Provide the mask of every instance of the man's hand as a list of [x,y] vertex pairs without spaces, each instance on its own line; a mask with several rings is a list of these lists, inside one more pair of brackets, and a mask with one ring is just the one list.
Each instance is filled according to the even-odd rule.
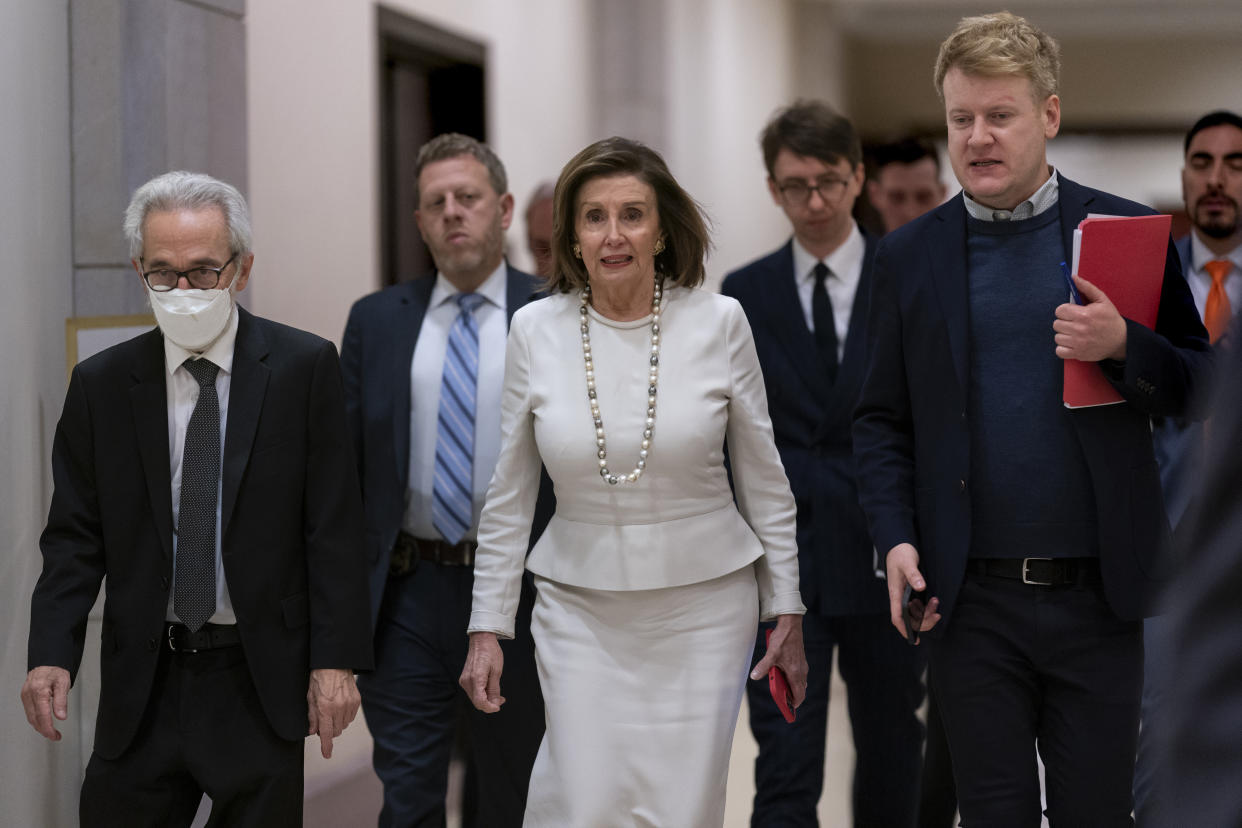
[[505,700],[500,694],[500,679],[503,669],[503,654],[495,633],[482,631],[471,633],[469,637],[469,648],[459,683],[475,707],[486,713],[493,713],[499,711]]
[[793,707],[798,708],[805,698],[807,686],[808,666],[805,656],[802,633],[802,616],[794,614],[778,615],[776,625],[768,642],[766,654],[755,666],[750,675],[751,680],[760,680],[766,677],[772,666],[777,666],[785,673],[793,698]]
[[1068,303],[1058,306],[1054,323],[1056,354],[1059,358],[1095,362],[1105,359],[1125,360],[1127,332],[1125,321],[1103,291],[1083,278],[1075,276],[1074,281],[1085,304],[1079,305]]
[[[908,584],[916,591],[926,590],[926,583],[918,568],[919,556],[915,547],[908,543],[900,543],[888,551],[886,558],[887,585],[890,603],[890,621],[904,639],[906,634],[902,602],[905,588]],[[942,618],[938,612],[939,601],[938,597],[931,597],[927,602],[919,632],[930,630]]]
[[39,666],[30,671],[24,683],[20,694],[28,721],[35,730],[49,740],[58,741],[63,737],[54,727],[53,718],[65,721],[68,716],[67,701],[70,688],[70,677],[68,671],[63,668],[51,666]]
[[360,698],[352,671],[345,669],[317,669],[311,671],[307,697],[309,726],[308,735],[318,734],[321,742],[321,754],[326,759],[331,757],[333,739],[340,736],[344,729],[354,720],[360,705]]

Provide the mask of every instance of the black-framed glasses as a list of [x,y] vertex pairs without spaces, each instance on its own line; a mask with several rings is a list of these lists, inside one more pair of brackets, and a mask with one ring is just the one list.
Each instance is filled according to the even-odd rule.
[[221,267],[200,266],[182,271],[170,269],[158,269],[144,272],[143,277],[150,289],[157,292],[165,292],[177,288],[180,278],[184,277],[192,289],[209,290],[218,286],[222,272],[228,268],[237,255],[235,252]]
[[798,204],[804,204],[809,203],[811,192],[818,192],[822,200],[827,203],[836,199],[843,191],[847,183],[845,179],[826,177],[813,182],[800,179],[789,180],[778,186],[779,190],[785,198]]

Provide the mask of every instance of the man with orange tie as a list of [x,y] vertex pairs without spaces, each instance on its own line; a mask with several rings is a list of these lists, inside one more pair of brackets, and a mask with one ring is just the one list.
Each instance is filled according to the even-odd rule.
[[[1184,273],[1213,345],[1229,347],[1224,337],[1236,310],[1242,307],[1242,213],[1242,116],[1222,109],[1203,116],[1189,130],[1184,141],[1183,198],[1193,232],[1176,243]],[[1156,616],[1145,621],[1145,675],[1142,708],[1143,723],[1134,783],[1136,821],[1139,828],[1172,825],[1164,789],[1168,777],[1162,766],[1161,729],[1152,726],[1158,721],[1168,690],[1168,670],[1171,654],[1167,616]],[[1196,494],[1202,461],[1203,424],[1187,422],[1179,418],[1157,418],[1153,425],[1154,444],[1168,516],[1176,534],[1189,505]]]

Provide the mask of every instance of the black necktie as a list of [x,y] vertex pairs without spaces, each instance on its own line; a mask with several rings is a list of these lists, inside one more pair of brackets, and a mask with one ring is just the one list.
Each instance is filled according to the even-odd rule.
[[812,295],[812,318],[816,343],[830,382],[835,382],[838,364],[837,352],[838,346],[833,309],[826,288],[825,282],[830,273],[828,267],[822,262],[817,262],[813,271],[815,283]]
[[174,612],[191,631],[197,631],[215,611],[216,599],[215,567],[217,506],[221,451],[219,402],[215,385],[219,367],[205,359],[185,361],[184,366],[200,386],[199,395],[187,427],[183,451],[177,534],[174,587]]

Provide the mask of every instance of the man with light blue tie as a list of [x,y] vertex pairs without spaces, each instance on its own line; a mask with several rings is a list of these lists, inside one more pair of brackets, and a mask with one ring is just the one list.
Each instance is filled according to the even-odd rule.
[[[416,223],[436,265],[436,273],[365,296],[352,307],[341,348],[347,410],[363,489],[377,669],[359,682],[366,719],[375,741],[373,765],[385,788],[381,826],[443,825],[449,757],[463,699],[457,684],[466,653],[477,521],[500,446],[500,409],[508,319],[539,287],[535,278],[506,265],[503,246],[514,203],[502,164],[488,146],[461,134],[444,134],[423,145],[416,160]],[[543,714],[528,625],[533,597],[529,583],[524,590],[517,636],[504,650],[511,700],[501,715],[485,717],[471,709],[468,722],[475,769],[489,797],[463,803],[468,825],[519,826],[530,772],[543,732]]]

